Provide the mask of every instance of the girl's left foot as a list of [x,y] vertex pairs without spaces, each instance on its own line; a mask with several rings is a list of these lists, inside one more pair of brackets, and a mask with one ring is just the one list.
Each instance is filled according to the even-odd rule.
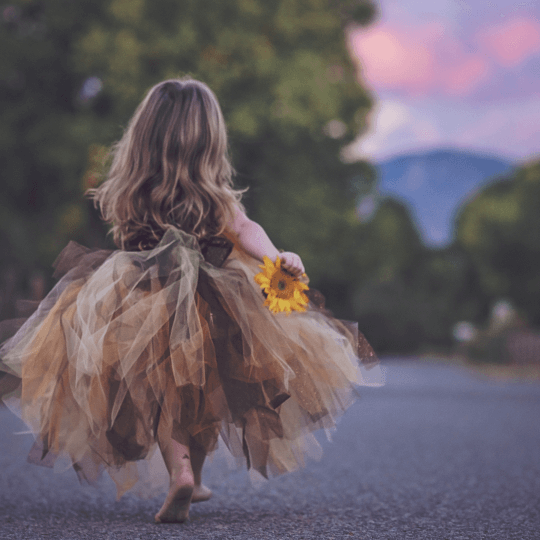
[[171,479],[170,489],[160,511],[155,516],[155,523],[180,523],[186,521],[189,516],[189,511],[190,505],[194,491],[194,483],[192,471],[184,470],[181,474],[175,475]]
[[212,491],[207,487],[201,484],[194,486],[191,502],[195,503],[196,502],[203,502],[209,500],[212,496]]

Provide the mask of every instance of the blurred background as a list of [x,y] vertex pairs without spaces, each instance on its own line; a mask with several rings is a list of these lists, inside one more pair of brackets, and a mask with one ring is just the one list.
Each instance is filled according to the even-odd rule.
[[300,253],[314,288],[320,289],[337,318],[355,320],[379,354],[462,354],[472,362],[515,363],[540,361],[540,8],[535,1],[381,0],[377,4],[361,0],[27,0],[17,0],[0,4],[0,319],[23,315],[29,300],[41,300],[53,284],[51,264],[70,239],[91,247],[113,247],[97,214],[82,193],[101,182],[108,147],[116,140],[148,88],[166,78],[189,74],[207,83],[219,97],[229,129],[231,150],[239,187],[251,187],[244,198],[249,217],[261,224],[278,247]]

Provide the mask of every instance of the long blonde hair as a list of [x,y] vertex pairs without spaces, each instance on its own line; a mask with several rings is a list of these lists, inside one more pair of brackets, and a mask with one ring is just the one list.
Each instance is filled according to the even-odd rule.
[[112,232],[115,243],[120,249],[147,249],[156,245],[168,228],[178,228],[195,235],[197,239],[222,234],[227,224],[234,216],[234,206],[246,211],[240,201],[245,190],[234,190],[232,180],[233,170],[228,157],[227,131],[219,104],[213,92],[203,83],[190,78],[169,79],[154,86],[139,105],[121,139],[112,148],[112,163],[106,179],[101,186],[88,192],[105,221],[112,224]]

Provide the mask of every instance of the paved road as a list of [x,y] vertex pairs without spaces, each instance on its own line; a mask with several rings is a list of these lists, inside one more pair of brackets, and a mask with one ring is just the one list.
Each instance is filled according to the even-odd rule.
[[519,540],[540,539],[540,385],[536,383],[496,383],[476,378],[463,368],[420,361],[387,359],[383,364],[387,380],[385,388],[363,388],[363,398],[344,416],[332,443],[323,442],[325,457],[302,471],[270,481],[257,489],[250,485],[247,473],[228,469],[220,455],[207,468],[206,481],[216,495],[210,502],[194,506],[187,525],[154,525],[151,520],[162,500],[142,501],[129,495],[116,502],[112,483],[105,478],[98,489],[80,486],[72,470],[62,475],[24,462],[32,439],[27,435],[13,435],[25,427],[5,409],[0,409],[0,539],[8,539],[196,539],[329,538],[386,539],[484,539]]

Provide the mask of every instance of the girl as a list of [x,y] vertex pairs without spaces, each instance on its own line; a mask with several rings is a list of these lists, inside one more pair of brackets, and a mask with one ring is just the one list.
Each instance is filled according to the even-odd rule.
[[[275,262],[280,256],[284,269],[297,278],[305,271],[300,257],[292,252],[279,253],[261,227],[246,217],[239,190],[233,188],[224,121],[215,95],[201,82],[186,78],[165,81],[152,88],[133,116],[120,142],[114,148],[112,165],[105,183],[90,193],[106,221],[110,223],[118,251],[90,250],[71,242],[55,262],[58,283],[16,335],[0,348],[0,398],[30,426],[36,438],[28,460],[51,466],[59,456],[67,457],[81,479],[93,482],[105,468],[116,483],[119,497],[128,490],[151,493],[157,446],[168,471],[167,496],[155,518],[156,522],[181,522],[187,519],[191,502],[206,501],[212,494],[200,481],[205,456],[216,447],[219,434],[232,454],[265,477],[291,471],[303,465],[305,454],[319,447],[311,431],[333,427],[338,416],[354,401],[356,384],[368,384],[360,371],[359,362],[372,369],[378,361],[354,323],[335,319],[323,306],[321,294],[311,290],[307,312],[273,313],[264,306],[264,297],[254,278],[265,255]],[[371,373],[380,381],[379,367]]]

